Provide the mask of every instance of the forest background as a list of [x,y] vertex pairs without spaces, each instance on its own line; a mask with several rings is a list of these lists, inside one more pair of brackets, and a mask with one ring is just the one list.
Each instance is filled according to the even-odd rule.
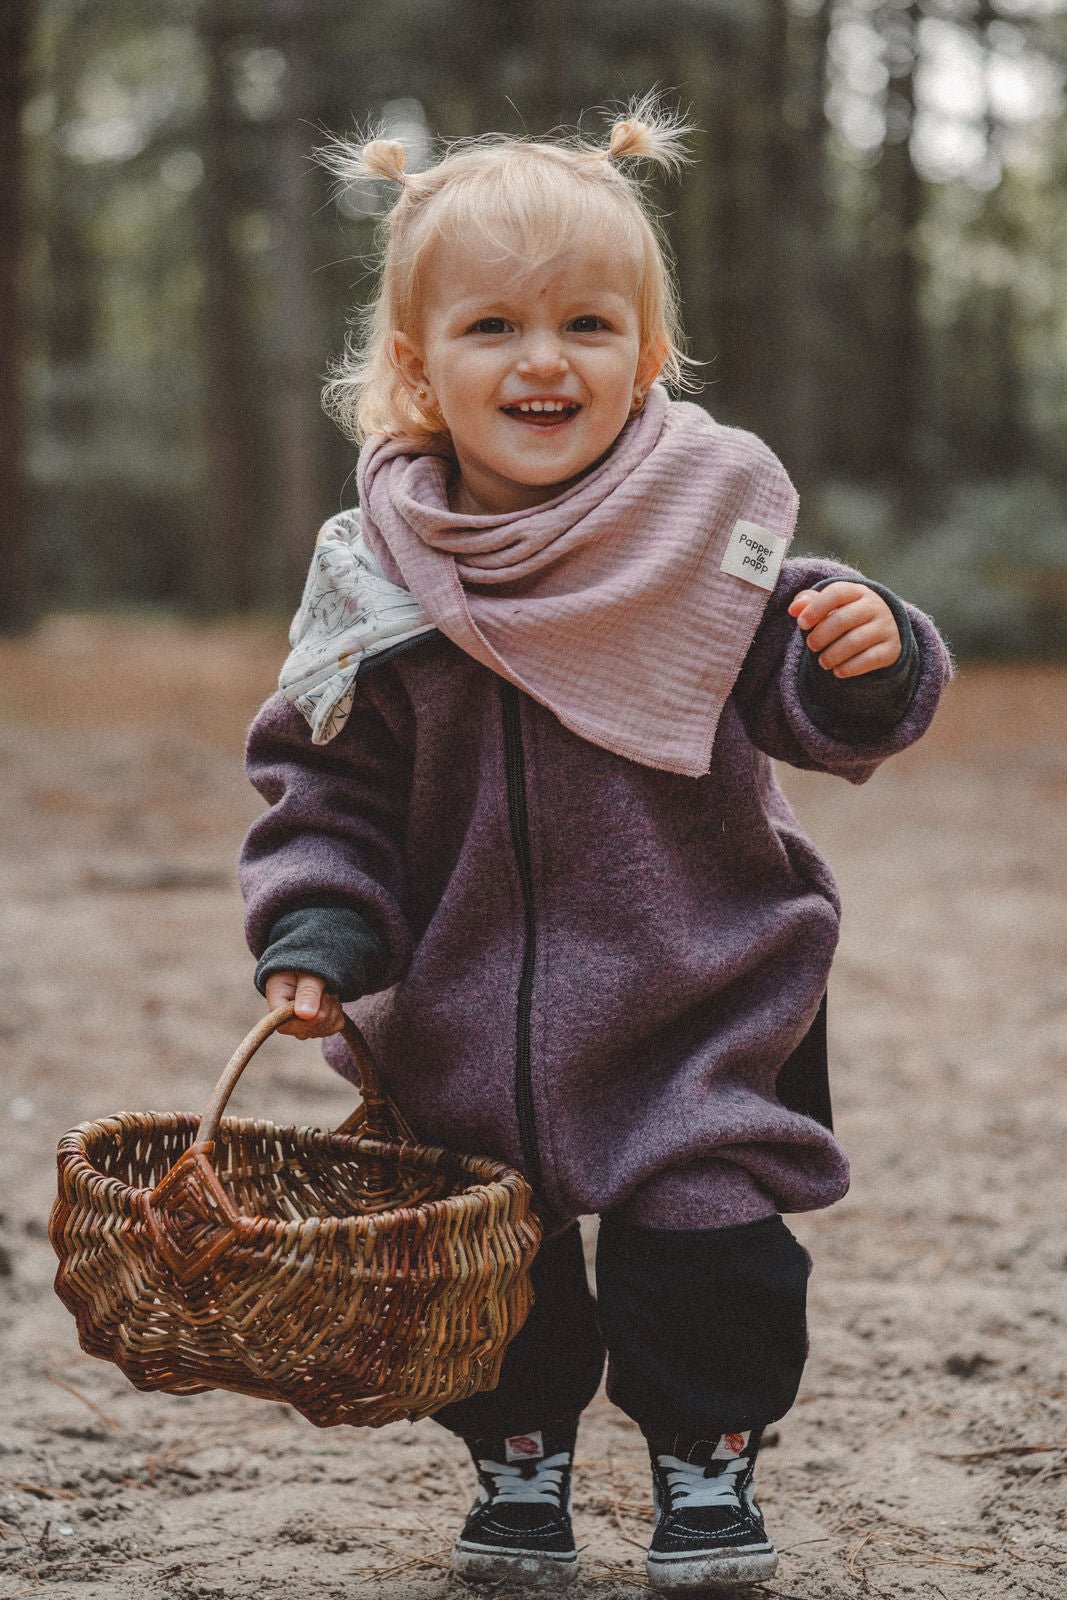
[[[18,1600],[466,1600],[445,1575],[471,1483],[461,1444],[433,1425],[319,1432],[287,1410],[233,1394],[140,1395],[112,1364],[78,1352],[46,1233],[57,1140],[74,1124],[123,1108],[203,1109],[221,1066],[260,1012],[233,863],[260,801],[240,770],[243,731],[274,682],[316,527],[354,497],[355,451],[320,411],[318,390],[355,311],[370,298],[381,191],[369,185],[336,197],[311,152],[328,137],[377,120],[426,161],[436,140],[492,129],[540,133],[635,95],[656,84],[696,122],[695,165],[657,195],[678,260],[686,326],[710,411],[769,440],[801,488],[800,545],[842,555],[934,613],[963,665],[928,735],[859,788],[782,766],[788,799],[840,881],[846,912],[829,1004],[835,1122],[854,1169],[842,1204],[789,1221],[812,1256],[812,1358],[795,1411],[765,1441],[760,1492],[784,1565],[771,1594],[825,1600],[1040,1600],[1067,1597],[1066,1165],[1067,941],[1067,0],[110,0],[0,0],[0,633],[0,758],[0,1417],[0,1595]],[[627,1600],[641,1590],[653,1508],[642,1436],[600,1393],[583,1420],[575,1493],[583,1571],[572,1600]],[[240,1087],[233,1114],[332,1128],[352,1111],[352,1093],[311,1046],[276,1038]]]
[[375,184],[336,194],[311,154],[330,135],[377,123],[409,144],[412,167],[431,159],[436,142],[491,129],[539,135],[560,124],[602,132],[596,109],[658,85],[695,120],[695,167],[656,195],[679,267],[686,330],[704,387],[697,398],[722,421],[759,432],[783,459],[802,492],[801,546],[846,557],[933,611],[961,654],[1062,654],[1067,642],[1067,4],[1047,0],[537,0],[5,0],[1,21],[0,216],[0,530],[6,550],[0,628],[21,629],[44,610],[119,606],[176,610],[195,616],[292,610],[317,526],[354,497],[354,448],[320,412],[318,391],[354,313],[373,295],[374,234],[385,198]]

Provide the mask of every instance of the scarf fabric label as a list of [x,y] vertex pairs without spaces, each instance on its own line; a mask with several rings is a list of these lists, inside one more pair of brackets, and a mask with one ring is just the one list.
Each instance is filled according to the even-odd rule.
[[734,526],[720,570],[770,591],[774,589],[786,550],[788,540],[752,522],[739,519]]

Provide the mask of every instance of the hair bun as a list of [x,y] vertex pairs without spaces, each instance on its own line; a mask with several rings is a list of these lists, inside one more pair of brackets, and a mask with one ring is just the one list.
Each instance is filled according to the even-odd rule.
[[359,153],[361,162],[366,174],[402,184],[405,180],[406,147],[400,141],[388,139],[374,139],[364,145]]
[[678,116],[665,109],[655,92],[646,95],[631,105],[626,116],[615,121],[611,129],[606,158],[614,162],[635,159],[648,160],[669,170],[675,170],[690,159],[685,139],[695,130]]
[[343,138],[335,138],[315,152],[316,158],[344,187],[362,182],[369,178],[384,179],[403,185],[406,181],[405,172],[406,148],[400,141],[384,138],[374,138],[361,145]]

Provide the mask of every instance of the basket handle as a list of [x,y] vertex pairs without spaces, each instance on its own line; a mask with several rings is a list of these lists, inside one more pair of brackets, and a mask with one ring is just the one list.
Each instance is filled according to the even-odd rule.
[[[223,1113],[237,1083],[254,1054],[271,1034],[295,1015],[295,1006],[290,1001],[269,1012],[255,1025],[237,1047],[218,1080],[210,1101],[202,1116],[196,1136],[197,1145],[212,1142],[217,1136]],[[373,1061],[363,1035],[347,1016],[341,1029],[356,1066],[365,1116],[364,1129],[370,1136],[386,1140],[397,1139],[399,1132],[397,1114],[382,1090]]]

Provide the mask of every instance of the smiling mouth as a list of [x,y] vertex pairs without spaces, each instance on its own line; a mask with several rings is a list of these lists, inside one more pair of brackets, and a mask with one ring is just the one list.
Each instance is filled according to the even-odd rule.
[[501,408],[505,415],[523,424],[544,429],[558,426],[571,420],[581,408],[577,402],[551,399],[542,400],[535,399],[515,403]]

